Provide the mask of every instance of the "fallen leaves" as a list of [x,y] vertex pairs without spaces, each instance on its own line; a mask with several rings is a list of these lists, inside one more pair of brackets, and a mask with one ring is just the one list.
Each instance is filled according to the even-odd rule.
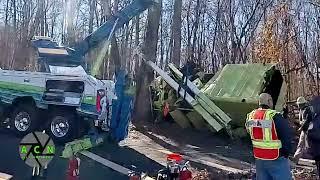
[[196,172],[193,178],[191,179],[194,180],[210,180],[210,178],[209,174],[207,170],[202,170],[197,172]]

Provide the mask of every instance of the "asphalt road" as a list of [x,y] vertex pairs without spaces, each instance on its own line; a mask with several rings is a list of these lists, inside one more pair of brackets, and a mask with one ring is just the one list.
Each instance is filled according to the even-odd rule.
[[[0,172],[6,173],[14,176],[13,180],[27,180],[31,179],[32,168],[25,164],[21,159],[18,152],[18,146],[20,142],[20,138],[17,137],[5,129],[0,129]],[[81,180],[103,180],[107,179],[118,180],[127,180],[128,177],[117,172],[105,166],[86,157],[81,156],[80,177]],[[50,180],[65,179],[66,170],[67,164],[67,160],[59,157],[59,155],[56,155],[49,165],[48,168],[48,174],[47,179]],[[107,155],[103,154],[106,156],[115,156],[119,155],[117,151],[113,151],[112,153]],[[62,146],[57,147],[58,152],[61,152]]]

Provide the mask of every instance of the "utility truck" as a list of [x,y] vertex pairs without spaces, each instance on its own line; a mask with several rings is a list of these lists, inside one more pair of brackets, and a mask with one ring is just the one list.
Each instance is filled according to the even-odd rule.
[[2,121],[8,120],[11,128],[17,135],[24,135],[36,130],[45,130],[56,142],[67,142],[72,140],[79,134],[79,130],[85,121],[96,126],[102,126],[108,117],[105,112],[105,104],[106,84],[102,81],[97,79],[86,72],[86,63],[83,56],[102,42],[109,42],[115,31],[131,20],[134,16],[138,15],[151,6],[154,2],[150,0],[134,0],[131,4],[124,8],[116,14],[112,16],[100,27],[73,48],[60,46],[55,42],[49,38],[43,37],[36,37],[31,41],[37,55],[38,72],[22,71],[0,70],[0,89],[1,117]]

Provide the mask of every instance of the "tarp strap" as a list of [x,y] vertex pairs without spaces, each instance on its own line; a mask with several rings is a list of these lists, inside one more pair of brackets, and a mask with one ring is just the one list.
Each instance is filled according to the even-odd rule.
[[178,97],[180,96],[179,92],[180,92],[182,85],[184,89],[184,94],[182,98],[185,100],[187,92],[186,90],[189,72],[189,67],[187,67],[186,70],[186,72],[182,72],[183,75],[181,81],[180,79],[177,95],[178,93]]

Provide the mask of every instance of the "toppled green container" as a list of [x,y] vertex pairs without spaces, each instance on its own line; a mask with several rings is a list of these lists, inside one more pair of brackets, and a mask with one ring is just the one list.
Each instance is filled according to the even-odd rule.
[[[205,126],[214,131],[219,131],[222,127],[228,130],[232,127],[232,129],[240,127],[244,127],[244,123],[246,118],[246,114],[258,107],[258,97],[261,92],[267,92],[271,94],[273,98],[276,110],[282,111],[285,101],[286,86],[280,71],[277,68],[277,64],[229,64],[217,73],[207,82],[199,78],[187,85],[195,94],[194,99],[191,103],[186,99],[193,108],[192,113],[187,113],[182,119],[181,116],[172,116],[177,122],[179,124],[187,118],[194,127],[198,129]],[[155,67],[153,67],[162,77],[167,83],[168,81],[172,89],[177,89],[176,84],[174,84],[181,80],[183,74],[172,64],[167,65],[171,71],[172,78],[169,77],[160,70]],[[179,103],[170,103],[170,106],[175,107],[171,110],[177,114],[179,110]],[[158,103],[169,102],[166,98],[158,98]],[[168,93],[162,85],[159,94]],[[156,85],[153,87],[161,87]],[[180,119],[175,119],[177,117]]]
[[216,105],[220,107],[232,119],[231,124],[233,126],[243,126],[246,118],[246,114],[258,107],[258,97],[261,92],[266,92],[271,94],[275,105],[275,109],[281,112],[285,104],[286,86],[282,75],[276,64],[228,64],[211,79],[201,90],[204,94],[214,101]]

